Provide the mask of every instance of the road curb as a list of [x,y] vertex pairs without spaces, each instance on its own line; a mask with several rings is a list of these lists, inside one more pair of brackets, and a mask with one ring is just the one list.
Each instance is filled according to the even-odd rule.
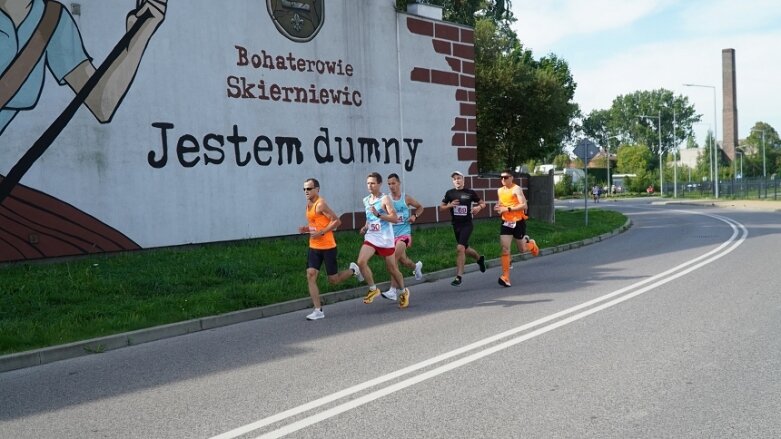
[[[200,318],[118,334],[100,337],[82,341],[0,356],[0,373],[20,369],[37,366],[76,357],[102,353],[107,351],[221,327],[253,320],[307,309],[311,307],[311,301],[308,297],[270,305]],[[631,220],[627,219],[624,225],[611,232],[584,240],[552,247],[541,249],[539,256],[544,256],[590,245],[610,238],[624,232],[631,227]],[[325,305],[363,297],[366,290],[364,286],[323,294],[320,301]],[[455,267],[424,274],[423,280],[417,282],[413,277],[405,278],[405,284],[412,285],[439,280],[455,276]],[[530,254],[513,255],[513,261],[517,262],[533,258]],[[486,260],[488,268],[501,265],[501,259]],[[465,266],[465,273],[479,271],[476,263]],[[377,285],[382,289],[389,287],[389,281]]]

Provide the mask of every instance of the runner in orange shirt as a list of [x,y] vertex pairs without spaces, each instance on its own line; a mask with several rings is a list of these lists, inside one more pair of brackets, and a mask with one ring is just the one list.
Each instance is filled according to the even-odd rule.
[[525,212],[527,208],[527,201],[520,186],[514,184],[511,170],[506,170],[501,172],[501,177],[503,186],[498,189],[498,201],[495,206],[494,210],[501,215],[500,241],[502,248],[501,260],[503,274],[498,280],[499,284],[505,287],[511,286],[510,277],[511,254],[509,248],[514,237],[519,252],[529,251],[535,256],[539,254],[539,250],[534,240],[530,240],[526,233],[526,222],[527,216]]
[[307,274],[308,289],[315,309],[305,317],[309,320],[317,320],[325,317],[322,311],[317,278],[321,265],[325,262],[327,277],[329,284],[338,284],[355,275],[360,281],[364,280],[356,263],[352,262],[349,269],[339,272],[337,262],[337,248],[333,232],[342,222],[319,194],[320,185],[317,179],[309,178],[304,183],[303,189],[307,200],[306,214],[308,225],[299,227],[299,232],[310,236],[309,242]]

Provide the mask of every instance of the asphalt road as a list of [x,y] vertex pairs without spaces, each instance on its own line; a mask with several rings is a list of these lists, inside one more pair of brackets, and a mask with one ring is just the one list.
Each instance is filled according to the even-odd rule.
[[511,289],[499,287],[497,268],[467,274],[459,289],[442,280],[414,287],[409,310],[379,299],[369,306],[355,300],[327,306],[325,320],[309,322],[298,312],[0,374],[0,438],[232,438],[236,437],[377,438],[529,437],[540,438],[713,437],[764,438],[781,436],[781,213],[690,206],[664,206],[632,201],[600,204],[629,214],[634,226],[627,232],[599,243],[514,264]]

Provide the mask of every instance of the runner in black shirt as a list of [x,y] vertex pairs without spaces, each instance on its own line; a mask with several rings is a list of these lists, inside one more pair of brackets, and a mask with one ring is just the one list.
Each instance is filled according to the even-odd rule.
[[[453,228],[457,243],[456,276],[450,285],[461,286],[466,254],[476,260],[482,273],[486,271],[485,260],[475,249],[469,247],[469,239],[473,230],[472,215],[478,213],[485,208],[485,203],[474,190],[464,188],[464,175],[456,170],[451,175],[454,188],[447,191],[440,206],[440,210],[449,210],[451,215]],[[478,205],[472,208],[473,203]]]

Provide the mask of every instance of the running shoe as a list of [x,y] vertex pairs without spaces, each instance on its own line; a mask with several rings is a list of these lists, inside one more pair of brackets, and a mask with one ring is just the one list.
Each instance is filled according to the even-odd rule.
[[314,320],[323,319],[325,316],[321,309],[319,309],[315,308],[312,313],[306,316],[306,319],[312,321],[310,320]]
[[422,269],[423,263],[419,260],[415,265],[414,273],[415,279],[419,281],[423,278]]
[[538,256],[540,251],[538,246],[537,245],[535,240],[532,239],[528,241],[527,246],[529,250],[534,257]]
[[363,274],[362,276],[359,266],[354,262],[350,262],[349,268],[353,271],[354,275],[358,280],[358,281],[363,282],[364,280]]
[[386,299],[394,301],[398,300],[397,299],[397,293],[396,288],[392,287],[387,291],[381,293],[381,296]]
[[480,271],[484,273],[486,271],[485,258],[485,257],[481,255],[477,261],[477,263],[479,266]]
[[499,285],[503,286],[504,287],[510,287],[511,285],[510,281],[502,275],[498,280]]
[[404,288],[402,292],[399,296],[399,308],[404,309],[408,307],[409,305],[409,297],[410,293],[408,288]]
[[368,304],[372,303],[375,298],[379,295],[381,294],[380,290],[376,288],[374,289],[370,289],[367,293],[363,300],[363,304]]
[[451,283],[452,286],[460,286],[462,282],[461,276],[455,276],[455,277]]

